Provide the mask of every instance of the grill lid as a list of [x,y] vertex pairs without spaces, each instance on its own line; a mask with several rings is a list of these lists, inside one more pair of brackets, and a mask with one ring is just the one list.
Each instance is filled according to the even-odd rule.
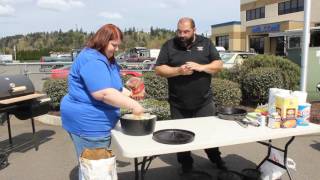
[[34,87],[31,81],[27,76],[23,75],[3,75],[5,76],[0,76],[0,100],[16,97],[31,94],[35,92],[35,91]]

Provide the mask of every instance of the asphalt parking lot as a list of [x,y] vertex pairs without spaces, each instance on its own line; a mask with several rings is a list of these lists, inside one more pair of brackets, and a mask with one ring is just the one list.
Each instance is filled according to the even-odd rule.
[[[77,163],[72,143],[67,133],[61,127],[48,125],[36,122],[36,127],[38,139],[40,143],[39,150],[35,151],[32,139],[31,125],[29,120],[21,121],[14,118],[12,120],[13,148],[8,145],[7,125],[0,126],[0,149],[5,150],[9,150],[9,161],[10,165],[4,169],[0,170],[0,180],[58,180],[77,179]],[[289,157],[293,159],[297,164],[297,171],[291,171],[296,180],[315,180],[319,179],[320,171],[318,170],[320,159],[320,133],[308,136],[299,136],[293,143],[289,151]],[[245,168],[253,168],[263,159],[266,152],[266,148],[256,143],[250,143],[248,144],[222,147],[221,149],[223,158],[226,162],[229,169],[239,171]],[[146,179],[159,180],[168,179],[166,180],[187,179],[181,175],[179,166],[176,160],[175,154],[168,154],[166,155],[161,155],[152,162],[149,170],[146,175]],[[203,151],[194,151],[193,156],[195,160],[195,169],[209,173],[212,177],[211,179],[215,180],[219,171],[207,159]],[[134,179],[134,171],[133,160],[122,157],[116,153],[118,161],[117,168],[119,180]],[[282,145],[287,139],[274,140],[274,144],[278,145]],[[285,175],[282,180],[289,179]],[[118,152],[115,148],[113,152]]]

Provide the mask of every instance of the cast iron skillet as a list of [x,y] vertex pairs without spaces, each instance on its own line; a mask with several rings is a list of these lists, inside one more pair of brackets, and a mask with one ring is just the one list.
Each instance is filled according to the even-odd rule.
[[219,118],[227,120],[233,120],[237,122],[243,127],[247,127],[248,125],[249,124],[244,121],[243,120],[247,114],[247,111],[243,109],[232,107],[221,107],[219,108],[218,109],[217,114]]

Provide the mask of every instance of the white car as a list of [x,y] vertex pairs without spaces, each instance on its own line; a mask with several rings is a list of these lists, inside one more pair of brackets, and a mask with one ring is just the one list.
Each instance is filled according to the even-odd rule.
[[242,64],[244,60],[250,58],[248,57],[257,55],[255,53],[245,52],[220,52],[220,56],[222,61],[223,61],[223,67],[226,68],[230,68],[234,66],[236,64]]

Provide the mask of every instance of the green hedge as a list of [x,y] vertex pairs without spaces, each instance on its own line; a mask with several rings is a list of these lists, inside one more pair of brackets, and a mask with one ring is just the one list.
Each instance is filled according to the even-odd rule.
[[[167,80],[156,75],[152,72],[148,72],[150,73],[145,73],[143,77],[145,82],[146,88],[147,96],[146,100],[142,101],[143,105],[148,109],[153,109],[152,113],[157,114],[160,120],[170,118],[169,108],[169,104],[167,103],[168,91],[167,84]],[[241,92],[238,84],[227,80],[217,79],[215,78],[212,82],[214,98],[218,104],[227,105],[238,105],[241,100]],[[59,110],[60,102],[62,98],[67,92],[67,81],[58,79],[58,80],[49,79],[44,84],[43,91],[47,93],[52,100],[51,104],[54,110]]]
[[[158,120],[169,120],[170,118],[170,112],[169,103],[166,101],[159,101],[155,99],[147,99],[140,101],[140,102],[144,108],[148,110],[148,112],[152,114],[157,115]],[[129,111],[125,109],[121,109],[121,114],[130,113]]]
[[276,68],[257,68],[246,74],[243,79],[242,88],[244,96],[244,100],[248,103],[252,104],[263,103],[267,103],[268,99],[268,96],[269,88],[284,88],[284,82],[282,74],[280,69]]
[[168,86],[167,79],[156,75],[154,72],[147,72],[143,74],[143,79],[145,84],[146,90],[146,98],[152,98],[158,100],[167,100],[168,98]]
[[233,78],[232,77],[233,75],[232,70],[234,70],[234,68],[223,68],[221,71],[213,75],[213,78],[217,78],[222,79],[231,80],[231,82]]
[[43,86],[43,90],[51,99],[51,107],[55,110],[59,110],[60,106],[60,102],[63,97],[63,96],[67,94],[67,88],[68,90],[67,84],[67,80],[63,79],[50,79],[46,81],[45,81]]
[[241,101],[242,97],[241,89],[239,84],[225,79],[213,78],[211,84],[213,93],[213,97],[216,104],[219,105],[227,106],[232,105],[239,105]]
[[231,80],[240,83],[242,87],[243,86],[242,81],[247,74],[254,70],[254,69],[263,67],[266,68],[276,68],[282,70],[280,71],[283,81],[283,88],[292,90],[296,90],[299,89],[300,77],[300,67],[296,64],[289,60],[279,56],[269,55],[256,55],[258,56],[253,56],[248,58],[247,60],[243,62],[243,64],[230,69],[229,72],[229,80]]

